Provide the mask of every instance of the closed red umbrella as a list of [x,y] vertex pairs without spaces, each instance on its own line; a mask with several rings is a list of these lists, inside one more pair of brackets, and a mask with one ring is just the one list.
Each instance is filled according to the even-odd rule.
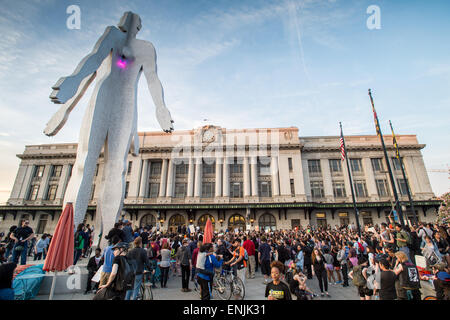
[[72,203],[67,203],[60,217],[52,238],[44,264],[43,270],[55,272],[52,284],[52,288],[50,294],[50,299],[52,299],[57,272],[65,270],[73,264],[74,260],[74,216]]
[[203,244],[208,243],[212,243],[213,233],[213,228],[212,223],[209,217],[205,225],[203,241]]

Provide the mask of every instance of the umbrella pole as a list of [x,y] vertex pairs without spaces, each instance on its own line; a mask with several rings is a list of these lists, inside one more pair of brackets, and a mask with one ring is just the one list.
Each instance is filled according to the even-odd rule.
[[52,283],[49,299],[49,300],[53,300],[54,292],[56,281],[57,271],[55,271],[54,274],[53,278]]

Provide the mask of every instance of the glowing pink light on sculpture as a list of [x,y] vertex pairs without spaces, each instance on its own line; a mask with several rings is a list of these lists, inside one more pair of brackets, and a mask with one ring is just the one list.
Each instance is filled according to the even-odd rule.
[[127,65],[127,61],[125,60],[119,59],[117,62],[117,66],[122,69],[125,69]]

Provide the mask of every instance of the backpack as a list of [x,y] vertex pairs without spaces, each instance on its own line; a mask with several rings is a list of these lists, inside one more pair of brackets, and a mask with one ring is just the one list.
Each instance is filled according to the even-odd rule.
[[353,284],[358,287],[362,287],[366,285],[366,280],[362,274],[363,266],[358,265],[353,267]]
[[244,260],[247,261],[249,260],[249,257],[246,249],[244,247]]
[[75,247],[79,247],[80,243],[80,235],[78,231],[75,234],[74,239],[75,237],[74,241],[74,245]]
[[124,256],[123,255],[121,262],[117,280],[114,287],[116,291],[126,291],[134,289],[134,281],[137,267],[135,259],[130,259]]
[[420,287],[420,282],[419,273],[417,268],[414,264],[407,262],[403,264],[402,263],[403,269],[403,270],[400,274],[399,278],[400,282],[400,286],[405,289],[419,289]]

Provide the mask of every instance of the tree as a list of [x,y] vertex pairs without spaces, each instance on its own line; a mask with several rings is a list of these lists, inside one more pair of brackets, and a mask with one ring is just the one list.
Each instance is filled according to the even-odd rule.
[[449,222],[450,222],[450,192],[447,192],[438,199],[442,201],[442,202],[440,207],[438,211],[438,224],[445,224]]

